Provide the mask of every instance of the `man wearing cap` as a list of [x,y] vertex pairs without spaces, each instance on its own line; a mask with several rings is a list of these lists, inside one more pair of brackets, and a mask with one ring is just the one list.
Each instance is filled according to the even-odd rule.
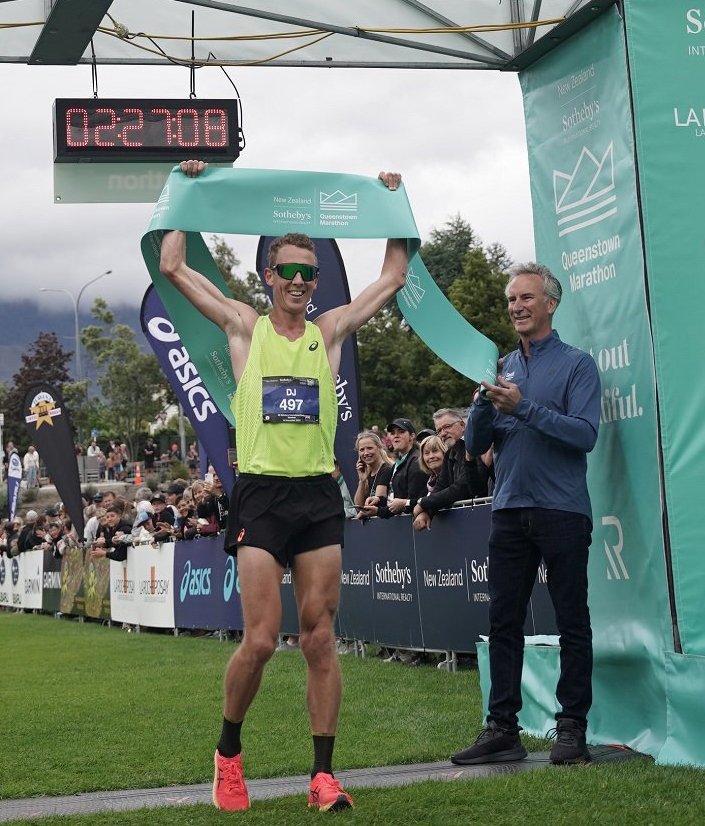
[[[294,232],[272,241],[263,278],[272,291],[272,312],[262,317],[250,306],[223,295],[212,282],[186,265],[184,233],[167,231],[162,242],[160,269],[170,282],[227,336],[237,391],[232,403],[238,424],[236,436],[239,476],[231,497],[225,549],[237,555],[245,634],[226,671],[223,727],[215,756],[214,803],[219,809],[249,809],[249,799],[242,772],[240,734],[244,716],[259,687],[264,668],[277,646],[281,614],[280,584],[285,567],[291,566],[299,612],[301,650],[308,666],[308,705],[313,737],[314,756],[308,802],[315,810],[334,811],[352,806],[352,800],[332,774],[332,756],[341,696],[341,676],[335,646],[333,622],[339,601],[344,514],[340,490],[333,477],[333,446],[338,413],[335,388],[344,340],[377,313],[404,285],[408,260],[405,241],[389,239],[379,280],[367,286],[351,303],[323,313],[312,323],[305,318],[320,276],[314,243],[308,236]],[[395,173],[380,173],[381,186],[396,190],[402,177]],[[193,177],[204,171],[203,161],[182,162],[183,173]]]
[[388,497],[385,501],[373,497],[364,510],[365,516],[376,516],[385,519],[404,513],[411,513],[419,498],[427,493],[427,476],[419,466],[419,451],[414,424],[409,419],[401,417],[394,420],[388,424],[386,429],[392,443],[395,459]]
[[176,520],[179,515],[178,505],[183,495],[185,488],[183,485],[177,482],[173,482],[167,489],[166,494],[166,501],[168,508],[173,514]]
[[151,521],[155,531],[154,537],[155,541],[164,541],[168,539],[174,527],[176,519],[173,512],[167,505],[166,494],[159,492],[155,492],[152,496],[150,501],[153,509],[153,513]]

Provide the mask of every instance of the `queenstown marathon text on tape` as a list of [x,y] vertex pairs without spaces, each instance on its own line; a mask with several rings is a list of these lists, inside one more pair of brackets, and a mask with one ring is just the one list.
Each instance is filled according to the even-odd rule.
[[352,222],[357,220],[358,216],[355,214],[343,213],[345,214],[321,214],[319,217],[319,222],[321,226],[347,226]]

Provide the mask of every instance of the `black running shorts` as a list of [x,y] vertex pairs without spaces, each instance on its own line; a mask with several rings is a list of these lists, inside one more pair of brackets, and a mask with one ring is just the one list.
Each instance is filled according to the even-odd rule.
[[296,554],[332,545],[343,545],[344,511],[341,493],[337,481],[329,474],[299,478],[245,474],[241,474],[235,484],[231,495],[225,539],[225,551],[236,556],[238,546],[243,545],[258,547],[268,551],[285,567],[290,565]]

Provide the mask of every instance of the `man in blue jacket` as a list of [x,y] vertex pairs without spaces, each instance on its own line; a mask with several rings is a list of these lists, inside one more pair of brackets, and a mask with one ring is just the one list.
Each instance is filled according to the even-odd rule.
[[466,449],[471,456],[480,456],[493,445],[496,478],[489,545],[490,638],[489,645],[491,686],[487,724],[474,744],[452,756],[452,762],[461,765],[524,759],[526,752],[519,737],[518,714],[522,704],[523,625],[538,566],[543,558],[560,638],[560,674],[556,694],[560,706],[550,761],[557,764],[583,762],[589,759],[585,736],[588,711],[591,705],[592,637],[588,604],[587,566],[593,519],[586,481],[587,454],[596,444],[600,413],[600,384],[598,370],[591,356],[561,341],[551,322],[561,298],[561,285],[546,267],[531,262],[511,268],[506,291],[510,319],[519,336],[519,347],[502,359],[496,384],[485,382],[471,410],[465,432]]

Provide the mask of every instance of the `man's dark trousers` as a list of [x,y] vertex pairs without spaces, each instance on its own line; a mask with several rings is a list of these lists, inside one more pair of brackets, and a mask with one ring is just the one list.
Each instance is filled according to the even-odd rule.
[[592,637],[587,599],[587,564],[591,535],[591,522],[584,514],[537,508],[518,508],[493,511],[489,546],[490,640],[489,644],[491,685],[488,719],[494,720],[500,727],[515,731],[518,727],[518,713],[521,708],[521,679],[524,643],[523,627],[529,600],[542,557],[547,567],[547,584],[554,608],[560,639],[560,675],[556,695],[561,708],[556,717],[575,719],[585,729],[588,710],[591,705]]

